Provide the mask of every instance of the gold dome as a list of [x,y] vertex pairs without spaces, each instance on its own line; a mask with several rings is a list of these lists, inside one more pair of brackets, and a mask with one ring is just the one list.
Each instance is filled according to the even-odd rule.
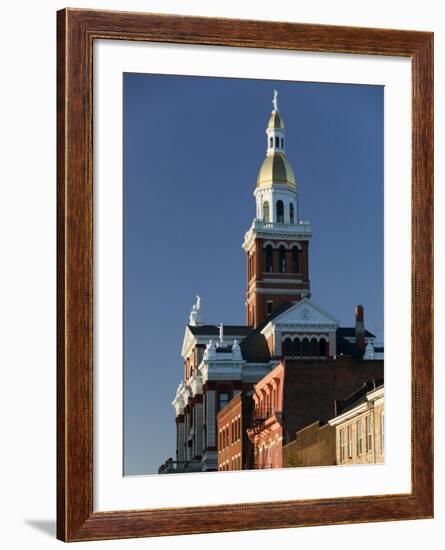
[[284,122],[280,115],[278,111],[274,110],[271,115],[268,124],[268,129],[284,129]]
[[293,170],[284,153],[276,152],[275,153],[267,156],[263,162],[257,178],[257,187],[269,185],[273,183],[286,184],[294,190],[296,189],[296,182]]

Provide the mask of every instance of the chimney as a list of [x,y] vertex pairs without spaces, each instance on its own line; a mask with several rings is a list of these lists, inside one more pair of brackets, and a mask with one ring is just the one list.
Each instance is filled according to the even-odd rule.
[[356,344],[359,351],[363,354],[365,350],[365,338],[364,315],[364,309],[362,305],[357,305],[356,308],[355,332],[356,340]]

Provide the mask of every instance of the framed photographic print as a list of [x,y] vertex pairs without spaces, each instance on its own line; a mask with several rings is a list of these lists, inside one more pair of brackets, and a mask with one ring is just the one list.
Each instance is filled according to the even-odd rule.
[[58,538],[65,541],[106,539],[421,518],[433,516],[433,329],[432,325],[433,159],[433,33],[68,9],[58,12]]

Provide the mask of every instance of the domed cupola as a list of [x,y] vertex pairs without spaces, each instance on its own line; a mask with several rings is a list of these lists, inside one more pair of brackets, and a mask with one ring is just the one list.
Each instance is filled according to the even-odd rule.
[[267,137],[267,153],[259,172],[256,185],[257,187],[268,186],[275,184],[279,184],[289,186],[294,192],[296,189],[296,179],[292,168],[286,157],[285,150],[285,127],[283,119],[278,109],[278,92],[274,90],[273,104],[274,108],[271,114],[266,131]]

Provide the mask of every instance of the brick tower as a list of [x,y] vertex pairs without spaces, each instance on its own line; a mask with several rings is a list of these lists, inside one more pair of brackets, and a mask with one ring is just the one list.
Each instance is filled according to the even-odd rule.
[[274,90],[273,107],[266,131],[267,139],[267,153],[259,172],[254,193],[256,201],[256,216],[244,239],[243,246],[247,256],[247,293],[246,308],[247,324],[256,328],[284,302],[295,302],[310,294],[310,287],[308,263],[308,247],[311,231],[309,223],[300,221],[298,213],[298,197],[296,181],[292,168],[286,157],[286,143],[284,122],[278,108],[278,93]]

